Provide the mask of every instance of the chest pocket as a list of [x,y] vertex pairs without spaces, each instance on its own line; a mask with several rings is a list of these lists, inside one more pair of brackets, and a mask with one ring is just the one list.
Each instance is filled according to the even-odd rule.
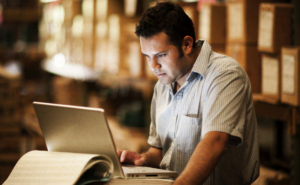
[[182,154],[184,156],[191,156],[195,148],[200,141],[201,139],[202,118],[202,116],[198,117],[194,117],[191,115],[181,115],[175,141],[176,143],[177,148],[176,148],[178,153]]

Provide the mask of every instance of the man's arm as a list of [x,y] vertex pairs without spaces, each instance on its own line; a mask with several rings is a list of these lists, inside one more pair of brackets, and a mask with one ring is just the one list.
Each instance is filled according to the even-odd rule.
[[150,147],[148,151],[146,153],[140,154],[139,154],[135,152],[125,150],[123,151],[117,150],[118,155],[120,158],[120,162],[125,163],[132,164],[138,166],[146,166],[159,168],[159,165],[162,159],[162,149],[157,148],[153,147]]
[[201,184],[205,182],[225,153],[226,152],[229,140],[229,134],[221,132],[212,131],[205,134],[203,139],[199,142],[188,163],[184,170],[176,180],[173,185],[184,184]]

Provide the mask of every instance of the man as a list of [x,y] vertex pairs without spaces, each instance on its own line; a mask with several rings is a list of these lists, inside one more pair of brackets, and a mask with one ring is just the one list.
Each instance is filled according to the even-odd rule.
[[136,28],[136,33],[140,40],[142,53],[147,57],[148,63],[154,73],[159,79],[155,87],[151,108],[151,117],[150,134],[148,142],[151,146],[149,150],[143,154],[127,151],[118,151],[121,162],[162,168],[176,171],[180,174],[173,184],[203,184],[207,185],[216,184],[226,184],[235,185],[250,184],[258,177],[259,169],[258,143],[256,118],[253,106],[250,82],[245,72],[239,64],[231,58],[214,52],[206,41],[201,40],[195,41],[195,34],[192,21],[179,6],[172,3],[159,3],[155,6],[145,11]]

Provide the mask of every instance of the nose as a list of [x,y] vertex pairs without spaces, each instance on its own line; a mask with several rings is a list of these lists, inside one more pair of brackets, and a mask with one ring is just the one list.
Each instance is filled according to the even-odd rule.
[[157,58],[155,57],[151,58],[153,59],[149,59],[149,65],[152,71],[153,70],[161,68],[161,65],[157,62]]

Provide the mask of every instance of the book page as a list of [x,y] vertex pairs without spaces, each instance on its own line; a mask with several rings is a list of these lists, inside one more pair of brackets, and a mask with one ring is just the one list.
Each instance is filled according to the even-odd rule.
[[283,65],[282,84],[283,92],[287,94],[294,94],[295,92],[295,56],[291,55],[283,55]]
[[275,58],[267,57],[263,57],[262,63],[263,67],[262,76],[262,85],[263,83],[262,90],[263,94],[267,94],[276,95],[278,94],[278,86],[279,66],[279,61]]
[[211,33],[210,35],[211,29],[210,31],[211,23],[211,11],[210,6],[203,6],[201,11],[200,14],[201,14],[200,19],[201,20],[200,25],[200,38],[208,41],[210,40]]
[[258,41],[259,47],[267,48],[271,48],[273,43],[272,44],[273,32],[272,33],[273,25],[273,16],[274,16],[272,11],[266,10],[261,10],[260,14],[259,29],[259,37]]
[[75,184],[75,183],[83,172],[83,170],[87,164],[90,160],[99,155],[93,154],[85,154],[67,153],[59,152],[37,151],[31,151],[22,156],[15,166],[8,178],[4,183],[4,185],[24,184],[29,185],[38,185],[42,184],[45,185],[49,184],[66,185]]
[[242,3],[229,3],[228,6],[228,21],[229,19],[228,29],[229,33],[228,34],[229,39],[242,39],[244,35],[244,29],[243,24],[244,20],[243,7]]

